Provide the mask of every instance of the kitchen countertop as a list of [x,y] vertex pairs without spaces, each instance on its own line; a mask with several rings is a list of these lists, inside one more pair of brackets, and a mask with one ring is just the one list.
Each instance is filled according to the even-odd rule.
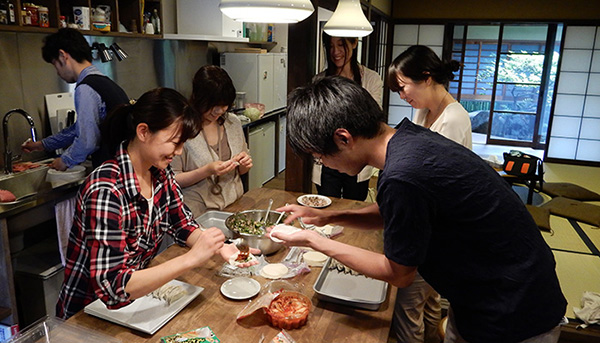
[[287,109],[288,108],[284,107],[282,108],[276,109],[266,113],[260,118],[254,121],[241,124],[244,129],[253,127],[261,124],[266,122],[275,120],[282,114],[286,113]]
[[[161,337],[187,331],[209,325],[221,342],[259,342],[262,335],[268,343],[280,330],[265,324],[249,328],[243,327],[236,323],[237,314],[247,305],[247,300],[235,301],[225,298],[220,292],[220,285],[228,279],[217,275],[223,263],[219,257],[213,257],[206,265],[181,275],[178,280],[206,288],[201,294],[157,332],[153,335],[144,334],[92,316],[81,311],[66,322],[104,333],[128,343],[158,342]],[[387,342],[393,312],[396,292],[394,287],[389,287],[386,300],[377,311],[364,310],[322,301],[316,298],[313,285],[319,274],[321,268],[312,268],[312,272],[287,280],[303,284],[303,292],[311,298],[314,306],[306,325],[288,332],[298,343],[307,342]],[[273,208],[289,203],[295,203],[300,193],[261,188],[250,191],[224,211],[231,212],[250,209],[259,209],[266,208],[270,197],[274,200]],[[337,240],[375,251],[383,251],[382,232],[364,231],[347,225]],[[161,263],[186,252],[188,249],[173,245],[154,259],[153,263]],[[332,209],[351,209],[365,206],[364,202],[339,199],[333,198]],[[267,258],[272,262],[283,260],[289,249],[284,249]],[[261,277],[253,276],[261,285],[269,281]]]

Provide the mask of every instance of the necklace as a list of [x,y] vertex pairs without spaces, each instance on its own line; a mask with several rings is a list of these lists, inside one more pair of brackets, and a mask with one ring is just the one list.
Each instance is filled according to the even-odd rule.
[[429,128],[433,125],[434,122],[438,119],[441,114],[442,113],[441,108],[444,103],[444,101],[449,94],[447,91],[440,101],[438,105],[436,110],[435,115],[432,115],[431,109],[429,112],[426,119],[426,127]]
[[[214,195],[218,195],[222,193],[222,188],[219,184],[220,179],[219,175],[210,175],[207,179],[210,184],[211,184],[210,188],[210,192]],[[218,140],[217,145],[218,152],[217,150],[218,161],[222,160],[221,159],[221,153],[222,149],[221,144],[221,131],[219,126],[217,124]],[[213,150],[209,144],[206,136],[203,129],[201,130],[203,137],[205,141],[212,160],[216,161],[213,156],[211,151]]]

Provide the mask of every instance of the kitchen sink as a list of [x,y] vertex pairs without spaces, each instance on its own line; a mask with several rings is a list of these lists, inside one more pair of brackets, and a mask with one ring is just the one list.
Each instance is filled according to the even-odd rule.
[[7,175],[6,174],[0,175],[0,190],[7,190],[13,193],[17,199],[11,202],[0,202],[0,206],[7,206],[19,204],[33,200],[38,194],[52,190],[52,184],[46,181],[46,176],[49,168],[46,164],[53,160],[36,162],[42,164],[39,167]]

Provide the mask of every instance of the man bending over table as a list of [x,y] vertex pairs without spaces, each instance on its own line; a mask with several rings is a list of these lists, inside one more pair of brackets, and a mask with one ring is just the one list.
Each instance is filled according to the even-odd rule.
[[405,287],[411,284],[417,270],[430,285],[450,302],[445,342],[557,342],[560,334],[559,324],[565,313],[567,302],[561,291],[555,268],[554,257],[525,206],[504,180],[477,155],[455,142],[405,119],[394,129],[386,124],[384,114],[369,93],[351,81],[340,77],[327,77],[293,91],[288,100],[287,133],[290,145],[296,152],[310,154],[326,166],[354,176],[368,164],[381,170],[377,187],[377,203],[358,210],[321,210],[293,205],[282,207],[278,211],[294,212],[286,220],[287,224],[300,216],[306,224],[322,225],[329,223],[361,225],[365,229],[384,228],[384,255],[325,238],[314,231],[304,230],[294,234],[272,233],[289,246],[307,246],[324,253],[366,276],[386,281],[398,287]]

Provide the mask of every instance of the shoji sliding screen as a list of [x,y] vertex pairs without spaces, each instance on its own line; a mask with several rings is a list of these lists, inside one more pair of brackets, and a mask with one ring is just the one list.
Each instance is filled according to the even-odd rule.
[[600,27],[590,26],[568,26],[565,33],[554,112],[552,120],[547,159],[568,160],[574,160],[584,162],[600,162]]

